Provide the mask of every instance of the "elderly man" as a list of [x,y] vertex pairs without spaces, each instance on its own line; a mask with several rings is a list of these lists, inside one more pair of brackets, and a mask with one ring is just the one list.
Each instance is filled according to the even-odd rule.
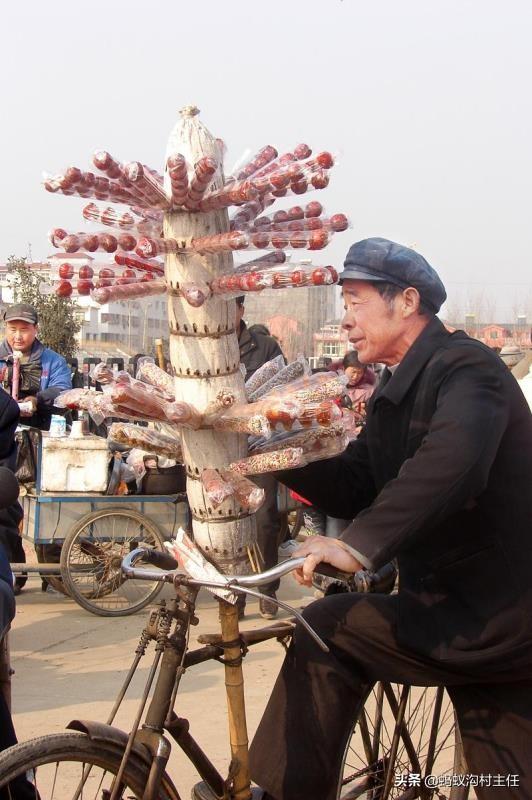
[[[532,504],[532,425],[530,412],[515,380],[493,352],[461,331],[450,334],[435,316],[447,295],[437,274],[420,254],[385,239],[373,238],[352,245],[341,278],[345,310],[343,325],[363,364],[379,361],[386,365],[381,381],[369,404],[365,430],[340,457],[277,476],[332,516],[355,519],[338,540],[314,536],[293,554],[307,556],[298,580],[308,586],[314,569],[323,561],[350,573],[365,567],[374,570],[396,557],[401,581],[397,595],[335,595],[313,603],[304,614],[329,646],[330,654],[324,654],[304,631],[298,628],[251,748],[252,777],[276,800],[334,800],[339,768],[347,737],[362,706],[368,686],[377,680],[423,685],[446,685],[457,712],[470,774],[518,773],[519,788],[504,788],[504,798],[532,798]],[[477,788],[480,800],[501,797],[497,788]]]
[[38,339],[38,317],[36,309],[29,304],[19,303],[8,308],[4,314],[5,326],[5,339],[0,345],[0,370],[4,372],[3,385],[11,394],[12,388],[13,362],[13,351],[21,351],[20,381],[18,395],[16,399],[23,403],[21,414],[24,423],[45,430],[49,429],[54,400],[61,391],[71,388],[71,379],[70,370],[64,358],[53,350],[45,347]]

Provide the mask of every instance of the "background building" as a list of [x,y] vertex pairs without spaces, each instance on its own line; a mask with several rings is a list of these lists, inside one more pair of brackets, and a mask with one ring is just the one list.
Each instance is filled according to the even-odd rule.
[[278,290],[267,290],[256,294],[246,293],[244,318],[248,326],[258,323],[265,324],[277,339],[286,358],[291,361],[300,353],[308,357],[314,355],[314,335],[334,313],[336,286],[318,288],[306,287],[286,291]]

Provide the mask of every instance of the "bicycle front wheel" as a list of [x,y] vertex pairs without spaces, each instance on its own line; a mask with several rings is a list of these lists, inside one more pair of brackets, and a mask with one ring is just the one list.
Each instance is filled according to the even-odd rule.
[[345,750],[337,793],[337,800],[433,800],[468,800],[468,788],[460,785],[460,776],[466,771],[459,734],[451,701],[443,688],[429,688],[377,683],[372,690],[356,723]]
[[102,616],[125,616],[140,610],[153,601],[162,588],[162,583],[150,581],[125,580],[121,571],[122,559],[135,548],[142,547],[162,550],[164,540],[158,528],[143,515],[131,509],[114,507],[94,512],[82,518],[66,537],[61,552],[61,573],[66,589],[75,601],[89,612]]
[[[113,780],[119,769],[122,753],[120,746],[107,742],[92,742],[86,734],[72,732],[40,737],[11,747],[0,755],[0,795],[11,800],[59,800],[73,800],[86,797],[99,798],[108,797]],[[142,798],[150,767],[136,754],[132,752],[123,775],[118,798]],[[179,796],[168,776],[164,774],[157,800],[179,800]]]

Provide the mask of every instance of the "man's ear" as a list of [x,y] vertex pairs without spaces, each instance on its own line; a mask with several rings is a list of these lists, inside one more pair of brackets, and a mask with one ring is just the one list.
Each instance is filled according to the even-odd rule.
[[413,287],[409,287],[402,292],[401,303],[401,311],[403,318],[407,318],[418,312],[421,302],[419,293],[417,289]]

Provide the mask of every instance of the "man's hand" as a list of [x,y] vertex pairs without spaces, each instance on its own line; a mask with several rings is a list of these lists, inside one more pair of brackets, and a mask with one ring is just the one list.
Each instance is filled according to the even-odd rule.
[[23,400],[19,401],[19,404],[21,417],[31,417],[35,412],[37,408],[37,399],[33,396],[29,396]]
[[311,586],[313,573],[317,565],[323,562],[329,564],[342,572],[353,573],[363,568],[362,564],[353,556],[344,542],[340,540],[317,535],[309,537],[307,541],[292,553],[292,558],[304,556],[305,562],[302,567],[293,573],[296,580],[300,585]]

